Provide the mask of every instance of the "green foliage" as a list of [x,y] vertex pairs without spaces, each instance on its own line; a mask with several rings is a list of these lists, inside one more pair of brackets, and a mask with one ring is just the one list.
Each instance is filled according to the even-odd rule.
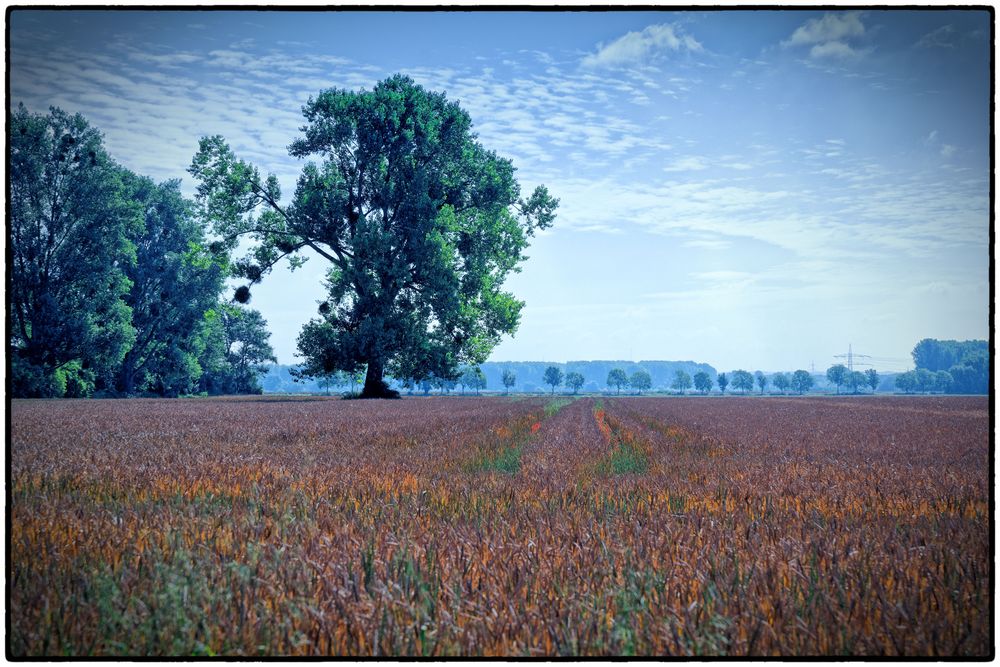
[[646,370],[641,369],[634,372],[629,379],[629,385],[639,393],[650,389],[652,385],[652,380],[651,376]]
[[479,390],[486,388],[487,384],[485,375],[479,367],[465,367],[462,371],[457,382],[463,387],[463,394],[465,387],[467,387],[475,390],[478,396]]
[[675,374],[675,378],[670,387],[682,394],[692,387],[692,380],[689,374],[682,370],[678,370]]
[[572,389],[575,395],[585,382],[584,376],[580,373],[575,371],[566,372],[565,382],[566,386]]
[[754,376],[747,371],[743,370],[737,370],[732,372],[732,384],[734,389],[739,389],[745,394],[747,391],[752,390],[754,383]]
[[860,371],[853,371],[848,373],[845,383],[853,393],[858,393],[859,389],[867,384],[867,380],[865,374]]
[[710,391],[713,385],[713,382],[710,375],[702,370],[694,374],[693,383],[696,390],[706,394]]
[[799,369],[793,373],[790,381],[790,385],[793,391],[795,391],[800,394],[803,394],[809,391],[814,385],[814,380],[809,372],[801,369]]
[[367,366],[364,396],[385,395],[383,376],[455,378],[459,364],[482,364],[502,336],[516,331],[523,303],[500,288],[510,272],[517,271],[531,235],[551,225],[558,202],[541,186],[522,200],[512,164],[476,142],[468,114],[442,94],[428,92],[404,76],[395,76],[378,84],[372,91],[325,90],[305,104],[303,136],[292,143],[289,152],[297,158],[320,157],[321,164],[309,163],[303,168],[291,205],[282,209],[276,179],[263,181],[255,168],[237,158],[220,137],[204,138],[189,170],[199,180],[198,199],[216,232],[231,242],[244,236],[255,242],[251,252],[236,264],[252,285],[288,253],[307,246],[332,264],[327,283],[328,296],[307,346],[299,350],[307,360],[319,354],[318,367],[332,362],[341,371]]
[[46,115],[31,114],[21,105],[9,116],[9,184],[8,287],[9,354],[20,359],[11,371],[14,395],[58,395],[56,370],[75,360],[99,378],[111,373],[135,339],[129,308],[122,299],[131,286],[123,270],[135,263],[135,251],[129,237],[143,226],[139,209],[125,197],[121,171],[105,153],[100,134],[79,115],[70,115],[54,108]]
[[964,341],[931,339],[927,338],[917,343],[912,352],[914,364],[917,369],[922,368],[932,372],[947,370],[955,365],[962,365],[967,360],[975,357],[988,355],[988,343],[984,340],[972,340]]
[[766,375],[761,371],[757,371],[754,375],[758,386],[762,395],[763,395],[768,383],[768,379]]
[[895,376],[894,382],[896,387],[905,393],[911,393],[917,390],[918,386],[916,374],[914,371],[908,371]]
[[720,393],[724,395],[727,387],[729,383],[729,379],[726,373],[720,373],[717,377],[717,382],[720,389]]
[[790,384],[789,376],[785,373],[780,372],[774,374],[772,377],[772,382],[777,389],[783,393],[789,388]]
[[877,371],[874,369],[867,369],[865,372],[865,380],[868,385],[871,389],[874,394],[877,389],[880,381]]
[[513,370],[508,369],[504,369],[502,376],[502,382],[505,388],[505,391],[507,391],[516,384],[516,375]]
[[620,391],[623,386],[628,387],[629,381],[625,371],[619,368],[615,368],[608,372],[607,381],[607,385],[616,387],[616,393],[620,393]]
[[258,378],[268,370],[267,362],[276,362],[273,351],[268,341],[270,334],[266,328],[267,324],[259,312],[229,304],[220,304],[206,312],[205,319],[198,334],[202,351],[200,361],[203,371],[199,384],[200,390],[213,394],[259,394],[263,391]]
[[830,383],[836,385],[838,395],[840,392],[840,387],[847,383],[849,372],[846,366],[842,364],[837,364],[832,366],[827,370],[826,375],[827,378]]
[[554,389],[563,382],[563,373],[557,366],[550,366],[545,370],[544,377],[544,382],[552,386],[552,393],[554,393]]
[[125,270],[132,286],[125,299],[132,312],[132,324],[136,331],[136,341],[124,356],[116,377],[117,392],[127,395],[138,391],[170,396],[192,393],[199,381],[203,370],[197,359],[203,347],[198,335],[205,313],[215,305],[224,287],[223,280],[228,269],[228,255],[217,246],[215,253],[206,241],[202,227],[194,217],[191,204],[181,197],[178,180],[157,185],[152,180],[127,173],[123,177],[129,198],[144,211],[145,225],[131,238],[136,250],[137,262]]

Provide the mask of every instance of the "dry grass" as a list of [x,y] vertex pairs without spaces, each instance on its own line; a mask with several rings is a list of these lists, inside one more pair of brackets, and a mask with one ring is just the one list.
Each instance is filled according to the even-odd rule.
[[622,399],[561,401],[484,398],[380,402],[292,399],[80,401],[12,401],[9,650],[12,655],[682,655],[990,655],[989,419],[985,399]]

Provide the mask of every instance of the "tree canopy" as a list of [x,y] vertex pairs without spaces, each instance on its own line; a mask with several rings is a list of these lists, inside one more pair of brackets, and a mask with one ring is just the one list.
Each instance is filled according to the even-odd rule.
[[71,115],[54,108],[46,115],[32,114],[20,105],[9,118],[9,159],[8,314],[13,394],[23,396],[62,395],[52,384],[56,373],[76,361],[74,368],[94,376],[110,375],[135,339],[130,309],[123,299],[131,287],[125,269],[135,264],[135,247],[130,238],[143,228],[141,210],[127,199],[119,167],[106,155],[100,133],[80,115]]
[[[260,358],[273,359],[260,314],[218,302],[229,265],[230,244],[210,241],[202,221],[180,193],[177,180],[158,184],[117,165],[104,150],[101,135],[82,117],[51,109],[47,115],[33,114],[21,107],[11,113],[9,162],[10,216],[8,294],[10,389],[12,396],[68,396],[153,394],[171,396],[200,391],[226,392],[259,391]],[[229,329],[215,314],[232,309],[233,318],[259,319],[239,341],[227,340]]]
[[713,382],[710,375],[703,371],[699,371],[693,376],[693,381],[695,389],[706,394],[710,391],[713,385]]
[[564,375],[561,369],[555,366],[549,366],[544,373],[544,378],[545,383],[551,385],[553,394],[555,389],[558,385],[562,384]]
[[[427,91],[405,76],[393,76],[369,91],[325,90],[305,104],[303,135],[289,146],[293,157],[320,159],[304,166],[290,205],[282,206],[276,177],[262,178],[256,168],[236,157],[221,137],[205,137],[189,170],[198,180],[198,199],[217,233],[231,243],[244,236],[255,243],[249,253],[234,265],[246,281],[240,298],[249,297],[248,287],[260,280],[281,259],[307,247],[329,262],[327,297],[311,327],[323,331],[321,354],[337,368],[350,372],[367,368],[363,397],[389,396],[383,377],[454,377],[460,364],[481,364],[503,336],[516,331],[523,303],[501,288],[507,275],[518,268],[531,236],[552,224],[558,202],[542,185],[522,199],[511,162],[484,148],[476,139],[469,115],[442,94]],[[321,348],[299,349],[306,358]],[[292,256],[293,267],[303,260]]]
[[609,371],[607,378],[607,385],[616,387],[616,393],[620,393],[621,387],[625,386],[627,387],[629,382],[628,377],[624,370],[620,368],[614,368]]

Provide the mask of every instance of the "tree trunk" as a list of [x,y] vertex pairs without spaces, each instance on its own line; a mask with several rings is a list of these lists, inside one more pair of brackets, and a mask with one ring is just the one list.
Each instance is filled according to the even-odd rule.
[[390,389],[383,379],[384,373],[384,367],[382,361],[369,361],[363,389],[360,398],[399,398],[399,393]]

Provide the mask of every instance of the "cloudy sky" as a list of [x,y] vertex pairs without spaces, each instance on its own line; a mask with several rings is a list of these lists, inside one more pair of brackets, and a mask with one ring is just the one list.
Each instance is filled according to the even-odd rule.
[[[529,260],[507,286],[526,302],[519,331],[496,348],[492,360],[658,359],[706,361],[720,370],[826,368],[848,347],[873,357],[879,370],[903,370],[915,343],[923,337],[967,339],[988,337],[990,16],[983,11],[883,11],[478,12],[17,11],[10,20],[10,101],[42,112],[52,105],[83,114],[104,133],[109,151],[125,166],[159,180],[178,178],[189,195],[195,186],[186,171],[201,136],[222,133],[238,155],[277,175],[288,195],[303,164],[287,155],[287,145],[298,136],[303,103],[324,88],[366,88],[399,71],[461,103],[470,113],[482,143],[514,161],[524,192],[543,182],[562,201],[556,225],[532,244]],[[315,256],[298,272],[277,271],[255,289],[251,305],[266,315],[279,360],[294,363],[295,335],[315,311],[326,266]]]

